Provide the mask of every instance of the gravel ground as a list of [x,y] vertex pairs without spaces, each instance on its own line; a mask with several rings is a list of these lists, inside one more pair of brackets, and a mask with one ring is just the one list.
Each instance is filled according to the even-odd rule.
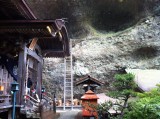
[[80,111],[81,110],[68,110],[64,111],[60,111],[57,113],[60,113],[60,117],[57,119],[76,119],[77,115]]

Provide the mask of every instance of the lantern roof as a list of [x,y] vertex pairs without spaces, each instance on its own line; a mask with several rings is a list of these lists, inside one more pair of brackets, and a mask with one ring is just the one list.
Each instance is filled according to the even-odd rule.
[[76,87],[77,86],[81,84],[89,84],[87,85],[95,84],[99,86],[103,85],[105,83],[101,81],[90,76],[91,75],[86,75],[85,77],[81,78],[77,81],[75,83]]
[[83,99],[87,99],[85,100],[92,99],[100,99],[98,97],[93,91],[89,90],[80,98]]

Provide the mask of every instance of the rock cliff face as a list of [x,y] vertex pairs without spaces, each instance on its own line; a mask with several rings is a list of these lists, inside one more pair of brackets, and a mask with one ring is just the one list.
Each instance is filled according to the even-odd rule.
[[[43,19],[68,18],[68,24],[69,34],[71,38],[73,47],[73,60],[74,80],[87,74],[89,74],[94,77],[105,82],[105,86],[104,86],[98,91],[103,92],[110,90],[112,88],[111,83],[113,79],[114,74],[121,71],[126,67],[130,68],[153,69],[160,69],[160,4],[160,0],[99,0],[97,3],[97,0],[67,0],[35,0],[37,1],[28,0],[28,3],[37,15],[38,15]],[[56,62],[62,62],[62,59],[45,59],[44,66],[44,82],[48,90],[52,90],[56,87],[58,93],[61,93],[63,89],[63,75],[55,77],[57,73],[56,72],[57,67],[61,68],[60,72],[62,73],[63,63],[59,64]],[[80,92],[80,87],[75,87],[75,94]]]
[[87,74],[91,74],[92,76],[105,81],[108,88],[109,88],[111,83],[113,80],[113,75],[123,69],[127,67],[128,68],[152,69],[160,69],[160,55],[159,57],[160,51],[160,16],[155,16],[157,17],[149,17],[144,20],[144,21],[139,23],[130,29],[128,29],[115,35],[111,36],[107,36],[103,34],[100,34],[96,36],[95,35],[85,38],[85,40],[81,41],[82,42],[76,44],[73,49],[73,56],[75,57],[74,66],[75,76],[79,76]]
[[134,24],[143,17],[145,17],[152,9],[153,11],[153,7],[159,4],[159,0],[97,0],[45,0],[26,0],[32,10],[36,16],[40,19],[52,19],[63,18],[67,18],[68,23],[67,23],[69,31],[70,37],[73,38],[79,38],[86,37],[90,32],[89,26],[93,27],[93,29],[95,29],[100,32],[105,32],[114,31],[116,32],[127,28],[128,27],[132,26]]

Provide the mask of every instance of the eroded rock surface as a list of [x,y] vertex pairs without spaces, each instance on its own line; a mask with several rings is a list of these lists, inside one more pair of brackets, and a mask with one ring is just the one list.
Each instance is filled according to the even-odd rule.
[[[73,59],[74,81],[83,76],[89,74],[94,77],[105,82],[105,86],[98,90],[101,92],[109,91],[112,87],[112,83],[113,79],[115,73],[122,72],[124,68],[153,69],[160,69],[160,6],[160,0],[142,0],[144,1],[136,0],[111,0],[104,2],[106,0],[101,0],[97,3],[96,0],[82,0],[84,1],[78,0],[45,0],[45,4],[43,0],[35,1],[27,0],[30,1],[31,6],[36,8],[36,14],[41,16],[41,18],[51,19],[52,18],[68,18],[68,26],[69,32],[73,45]],[[44,67],[44,72],[43,76],[48,88],[47,89],[52,91],[56,87],[57,92],[62,94],[63,88],[63,78],[62,74],[58,79],[56,76],[56,66],[61,67],[52,60],[50,59],[45,59]],[[76,94],[82,92],[80,87],[75,87],[74,92]],[[43,6],[41,9],[38,7]]]

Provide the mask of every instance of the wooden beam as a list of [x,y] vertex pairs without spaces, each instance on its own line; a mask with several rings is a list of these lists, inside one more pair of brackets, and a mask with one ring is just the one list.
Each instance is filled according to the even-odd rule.
[[12,1],[18,9],[21,14],[23,14],[23,16],[27,19],[37,19],[37,18],[33,13],[26,3],[25,0],[14,0]]
[[60,51],[56,50],[58,51],[54,50],[48,49],[50,50],[43,50],[42,52],[43,54],[54,53],[64,53],[64,51],[62,50],[58,50]]
[[54,27],[52,26],[56,24],[55,21],[56,20],[1,20],[0,23],[0,25],[4,26],[9,25],[7,26],[12,25],[19,25],[17,24],[22,25],[22,24],[25,25],[34,25],[32,24],[36,25],[40,25],[47,26],[45,25],[49,26],[47,25]]
[[30,44],[29,48],[30,50],[34,50],[38,40],[38,38],[33,38]]
[[27,54],[35,59],[39,62],[42,62],[42,58],[35,53],[35,51],[33,51],[27,48]]

